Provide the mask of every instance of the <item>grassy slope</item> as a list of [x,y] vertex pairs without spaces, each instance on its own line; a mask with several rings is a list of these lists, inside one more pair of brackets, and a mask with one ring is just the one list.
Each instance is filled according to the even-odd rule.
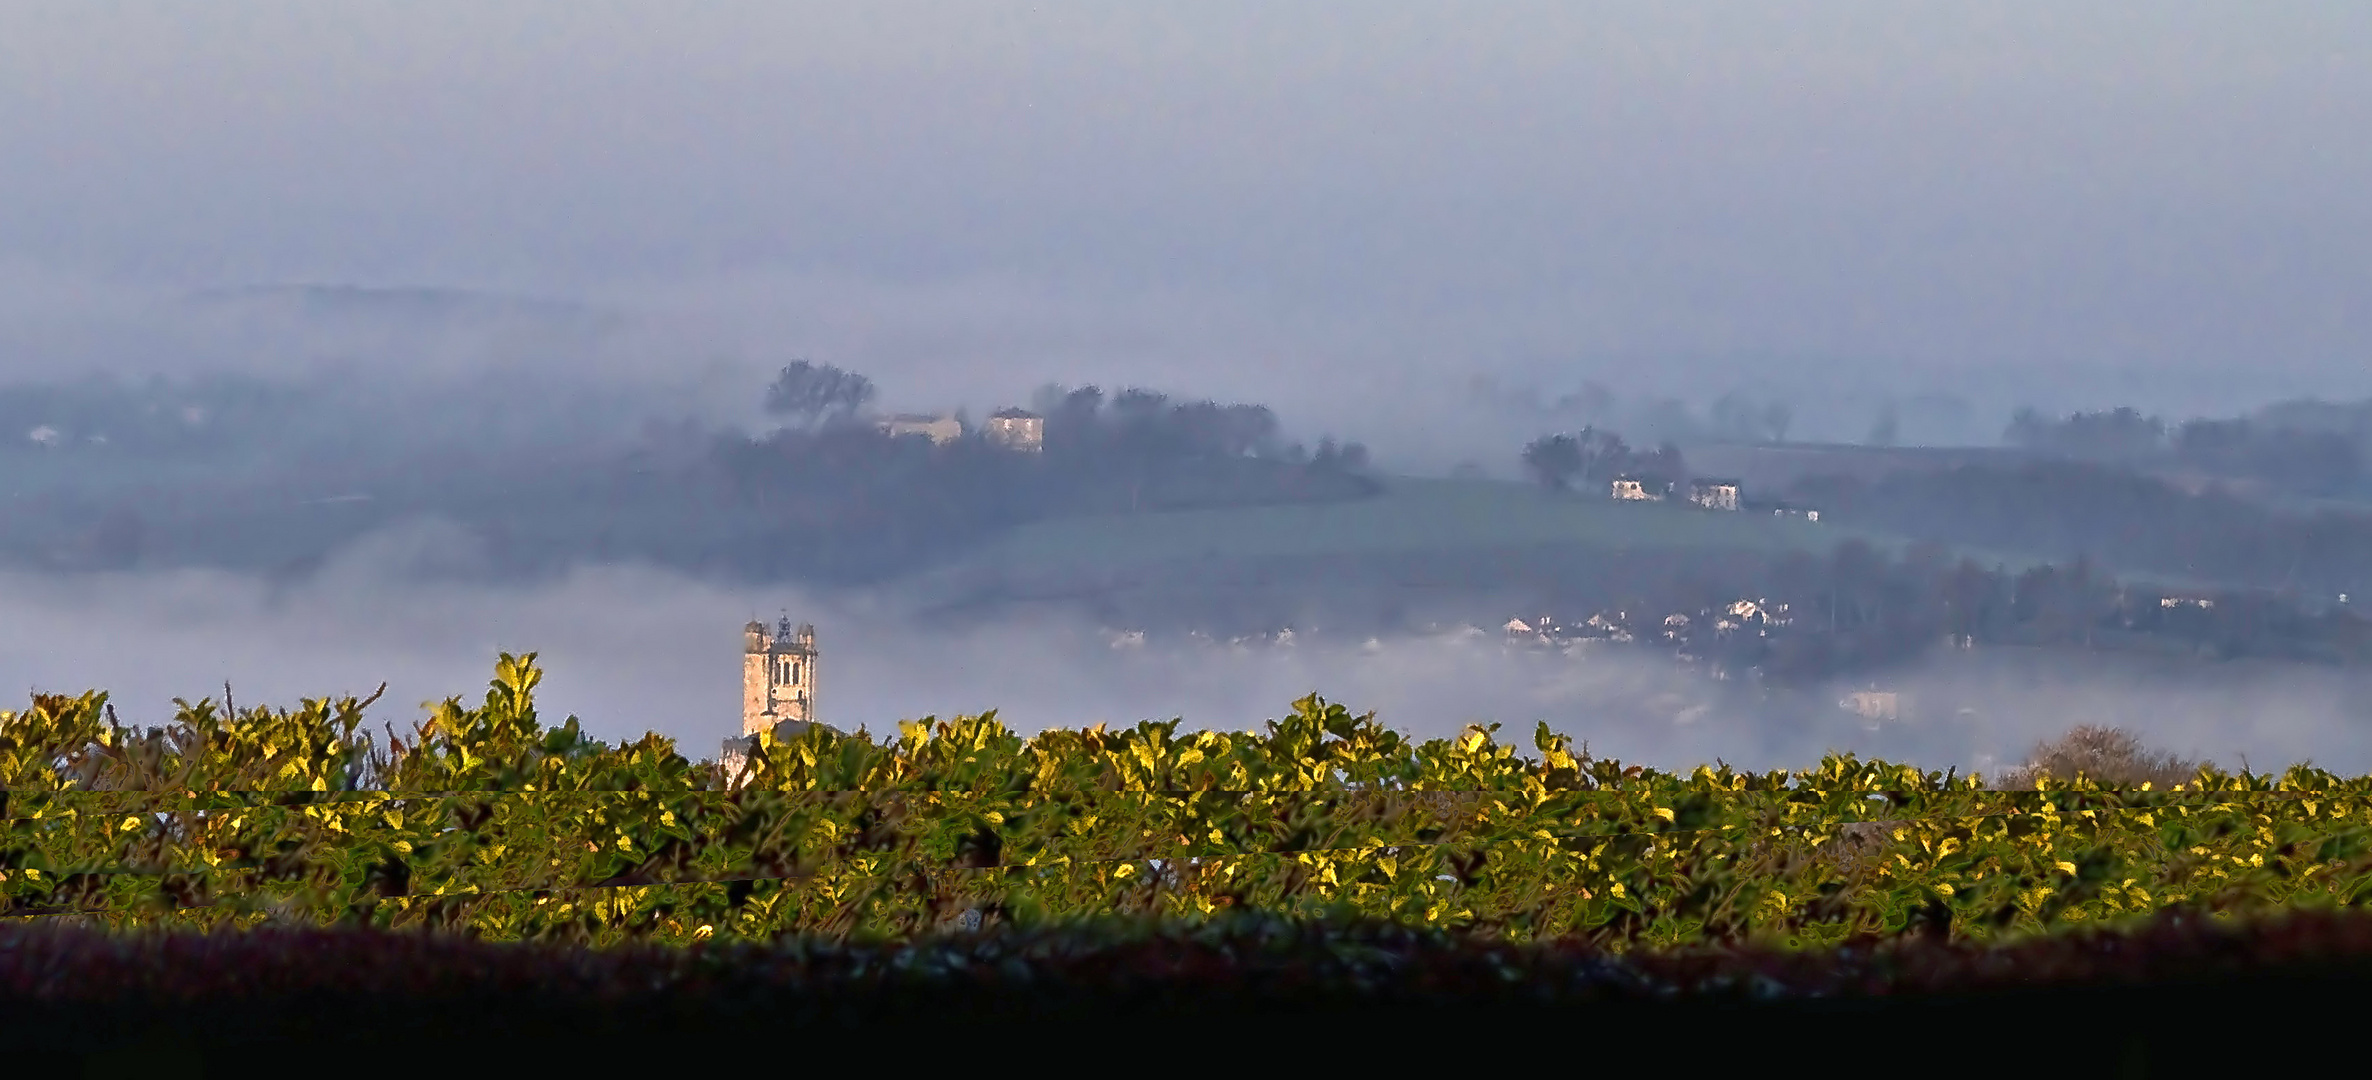
[[1709,512],[1675,504],[1623,504],[1584,495],[1555,495],[1531,486],[1503,482],[1393,478],[1380,496],[1345,502],[1231,507],[1055,519],[1016,529],[974,557],[974,562],[1019,570],[1094,570],[1208,559],[1483,549],[1565,544],[1605,548],[1794,549],[1822,551],[1851,536],[1883,540],[1828,525],[1761,514]]

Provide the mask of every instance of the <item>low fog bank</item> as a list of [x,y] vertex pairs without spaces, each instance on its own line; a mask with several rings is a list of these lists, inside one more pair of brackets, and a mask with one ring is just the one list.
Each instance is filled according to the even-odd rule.
[[2200,415],[2302,394],[2364,396],[2372,152],[2332,133],[2372,128],[2364,5],[2032,5],[2028,13],[1806,0],[1708,16],[1673,4],[1218,4],[1212,5],[601,3],[372,4],[298,18],[272,4],[234,21],[189,21],[158,5],[17,0],[0,39],[0,103],[0,192],[0,373],[357,367],[382,375],[473,378],[490,369],[719,389],[718,407],[754,411],[764,373],[797,356],[871,374],[887,409],[995,408],[1049,379],[1270,404],[1292,425],[1366,443],[1388,468],[1511,467],[1535,421],[1467,407],[1468,380],[1483,373],[1555,401],[1593,379],[1638,402],[1781,393],[1793,407],[1790,439],[1992,440],[2017,404]]
[[480,694],[497,650],[540,651],[548,673],[541,699],[550,721],[574,713],[605,739],[658,730],[703,757],[738,726],[739,627],[752,617],[814,621],[821,632],[820,712],[831,724],[889,732],[898,719],[996,709],[1019,730],[1182,717],[1189,728],[1252,729],[1314,690],[1420,737],[1448,736],[1470,722],[1502,722],[1502,737],[1526,746],[1536,719],[1586,742],[1599,755],[1675,768],[1721,759],[1750,768],[1804,767],[1832,748],[1989,772],[2076,723],[2123,724],[2166,751],[2264,767],[2306,759],[2342,771],[2372,770],[2372,677],[2294,666],[2180,668],[2151,662],[2006,650],[1940,654],[1882,685],[1902,695],[1902,720],[1867,721],[1838,707],[1845,685],[1776,700],[1620,646],[1566,654],[1506,647],[1493,632],[1346,642],[1303,633],[1291,645],[1126,639],[1062,615],[942,624],[919,620],[877,591],[803,595],[776,589],[736,590],[644,567],[589,567],[537,585],[494,585],[420,554],[435,543],[385,536],[350,550],[311,578],[279,583],[210,571],[0,577],[0,603],[13,615],[0,647],[0,677],[20,691],[110,690],[125,721],[155,723],[170,717],[172,697],[218,696],[226,680],[243,703],[293,704],[300,696],[358,694],[389,684],[373,718],[408,725],[428,700]]
[[[1026,402],[1041,384],[1135,386],[1273,406],[1295,429],[1324,430],[1368,445],[1383,468],[1435,475],[1463,465],[1514,477],[1520,445],[1541,432],[1604,424],[1646,441],[1781,437],[1797,442],[1860,441],[1881,426],[1903,444],[1994,444],[2017,407],[2053,412],[2126,405],[2170,415],[2203,415],[2295,397],[2372,395],[2364,370],[2326,365],[2164,368],[2074,364],[2045,356],[1917,365],[1885,352],[1805,353],[1575,345],[1559,325],[1508,317],[1481,329],[1461,319],[1368,309],[1319,313],[1194,289],[1134,289],[996,275],[898,281],[852,274],[750,274],[638,280],[569,290],[504,285],[364,286],[339,282],[184,286],[88,276],[0,261],[0,381],[71,381],[94,375],[197,377],[226,373],[350,388],[332,407],[353,414],[358,442],[400,431],[477,441],[511,432],[592,444],[632,436],[651,421],[762,429],[762,388],[780,365],[802,357],[865,373],[880,385],[885,410],[986,410]],[[1740,406],[1787,415],[1775,432],[1723,415]]]
[[[680,328],[601,301],[535,291],[454,287],[366,287],[344,284],[246,284],[191,286],[85,277],[0,261],[0,382],[67,383],[100,376],[130,381],[235,376],[301,387],[354,389],[336,406],[354,411],[414,415],[370,417],[453,427],[439,412],[500,410],[512,425],[564,417],[590,442],[649,416],[736,420],[755,413],[764,364],[719,353],[716,343],[685,339]],[[618,417],[620,398],[631,395],[630,415]]]
[[[2078,723],[2134,730],[2151,748],[2232,768],[2275,769],[2304,762],[2352,775],[2372,770],[2372,672],[2277,662],[2240,661],[2206,664],[2128,653],[2006,648],[1965,652],[1940,650],[1918,666],[1868,685],[1898,692],[1904,720],[1879,726],[1861,746],[1935,767],[1955,763],[1990,774],[2019,761],[2036,741],[2057,736]],[[1859,687],[1839,686],[1838,697]]]
[[1183,717],[1189,727],[1253,728],[1313,690],[1361,709],[1377,708],[1392,725],[1425,736],[1452,734],[1468,722],[1541,716],[1569,729],[1586,715],[1648,732],[1679,714],[1702,715],[1706,688],[1670,665],[1535,657],[1456,639],[1232,645],[1171,639],[1133,647],[1102,628],[1057,615],[942,626],[916,620],[867,591],[805,596],[776,588],[738,591],[647,567],[587,567],[535,587],[471,581],[466,567],[419,557],[420,544],[394,541],[362,545],[312,577],[283,584],[206,570],[46,577],[0,575],[0,600],[15,617],[0,650],[0,676],[30,690],[108,689],[126,721],[158,722],[170,715],[172,697],[218,696],[226,679],[241,702],[287,704],[302,696],[369,693],[383,679],[389,688],[373,717],[403,724],[429,700],[480,692],[497,650],[538,651],[548,674],[540,699],[550,721],[573,713],[607,739],[660,730],[701,755],[738,727],[741,625],[753,617],[813,621],[820,629],[819,710],[830,724],[889,732],[900,719],[995,710],[1020,730]]

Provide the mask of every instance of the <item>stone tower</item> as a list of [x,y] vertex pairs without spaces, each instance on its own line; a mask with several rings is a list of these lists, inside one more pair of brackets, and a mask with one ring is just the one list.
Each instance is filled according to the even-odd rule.
[[[741,732],[743,737],[774,729],[779,736],[789,736],[816,722],[814,699],[817,654],[814,626],[801,623],[794,631],[786,616],[771,634],[763,623],[754,621],[745,626],[744,699]],[[787,721],[795,726],[781,728]]]
[[773,731],[773,738],[796,738],[816,721],[816,628],[803,623],[793,630],[788,619],[769,631],[763,621],[742,626],[742,734],[727,738],[719,762],[726,771],[726,783],[739,783],[750,759],[753,738],[761,731]]
[[762,622],[752,621],[745,627],[744,696],[741,735],[724,739],[720,761],[729,784],[741,784],[755,734],[771,730],[777,739],[794,738],[815,723],[814,701],[816,649],[814,627],[803,623],[794,629],[785,617],[771,633]]

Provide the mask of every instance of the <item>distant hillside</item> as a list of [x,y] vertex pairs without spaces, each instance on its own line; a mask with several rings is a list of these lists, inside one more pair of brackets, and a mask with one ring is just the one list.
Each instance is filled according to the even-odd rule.
[[1711,512],[1677,504],[1618,503],[1593,494],[1559,494],[1512,482],[1390,478],[1380,493],[1363,499],[1318,503],[1229,506],[1153,513],[1055,518],[1016,528],[966,562],[1014,570],[1094,571],[1207,559],[1458,550],[1556,544],[1617,548],[1824,550],[1850,535],[1830,526],[1766,514]]
[[2043,457],[2034,451],[2008,447],[1881,447],[1852,444],[1785,443],[1781,444],[1707,443],[1684,446],[1686,460],[1697,475],[1732,477],[1742,481],[1750,497],[1772,497],[1811,477],[1843,476],[1870,481],[1908,473],[1937,471],[1966,466],[2012,467]]
[[1505,482],[1389,477],[1378,494],[1354,500],[1050,518],[1014,528],[966,557],[898,583],[909,602],[924,610],[988,612],[1018,604],[1083,608],[1136,627],[1178,624],[1247,630],[1309,620],[1382,629],[1437,617],[1465,619],[1513,602],[1528,610],[1559,597],[1592,604],[1641,588],[1659,593],[1722,565],[1759,567],[1791,554],[1822,555],[1849,538],[1899,548],[1886,536],[1766,514],[1703,511],[1685,505],[1624,503]]

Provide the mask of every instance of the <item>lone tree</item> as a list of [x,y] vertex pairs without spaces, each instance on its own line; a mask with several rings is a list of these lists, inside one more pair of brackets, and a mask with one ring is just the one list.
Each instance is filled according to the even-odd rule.
[[784,417],[795,425],[810,428],[851,417],[874,399],[878,390],[868,377],[827,364],[817,364],[801,359],[783,368],[767,389],[764,406],[768,413]]
[[2147,782],[2162,790],[2194,781],[2203,763],[2148,749],[2130,730],[2082,724],[2053,741],[2039,743],[2031,750],[2026,764],[2006,771],[1996,780],[1995,788],[2005,790],[2031,789],[2039,778],[2073,780],[2082,775],[2106,786],[2129,787]]

